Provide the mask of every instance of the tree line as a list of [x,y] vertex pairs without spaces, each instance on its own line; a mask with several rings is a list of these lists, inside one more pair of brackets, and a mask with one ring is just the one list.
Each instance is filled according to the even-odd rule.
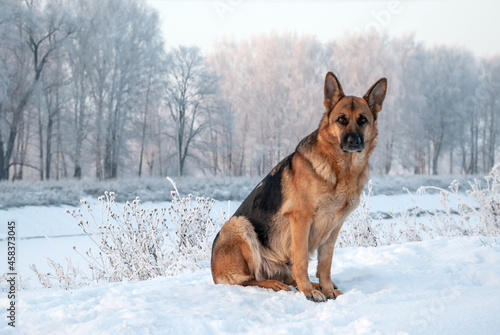
[[387,96],[379,121],[379,141],[372,160],[372,171],[383,174],[396,173],[434,174],[447,173],[475,174],[488,172],[497,160],[499,145],[497,135],[500,129],[500,54],[479,57],[464,47],[439,45],[429,46],[417,41],[413,34],[393,38],[376,32],[351,34],[322,44],[315,36],[292,33],[268,33],[241,40],[223,39],[215,42],[211,51],[202,52],[198,47],[168,47],[161,34],[158,14],[141,0],[0,0],[0,180],[91,178],[104,179],[133,176],[206,175],[263,175],[292,151],[300,139],[316,128],[323,112],[323,76],[330,70],[337,74],[347,94],[362,96],[375,80],[384,76],[390,81]]

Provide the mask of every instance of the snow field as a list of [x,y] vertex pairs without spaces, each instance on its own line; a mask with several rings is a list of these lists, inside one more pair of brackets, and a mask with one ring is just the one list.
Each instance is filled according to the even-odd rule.
[[[240,334],[496,334],[500,329],[500,242],[495,238],[462,237],[458,238],[441,238],[434,240],[373,248],[345,248],[336,250],[332,272],[333,279],[344,293],[337,300],[324,303],[309,302],[300,292],[278,292],[252,287],[213,285],[207,262],[206,268],[193,273],[138,282],[126,282],[97,285],[76,290],[42,289],[23,290],[19,296],[19,331],[26,334]],[[310,277],[314,280],[315,261],[310,263]],[[0,332],[7,334],[9,330],[3,323]],[[1,297],[0,304],[6,304],[6,297]]]

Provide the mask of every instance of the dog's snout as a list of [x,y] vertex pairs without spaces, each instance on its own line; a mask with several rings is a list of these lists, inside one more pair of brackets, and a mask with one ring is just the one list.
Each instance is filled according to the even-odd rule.
[[343,138],[341,145],[342,150],[346,152],[360,152],[363,150],[364,146],[364,140],[362,134],[358,133],[347,133]]
[[362,143],[361,138],[358,134],[352,135],[352,134],[348,136],[347,141],[348,145],[353,146],[358,146]]

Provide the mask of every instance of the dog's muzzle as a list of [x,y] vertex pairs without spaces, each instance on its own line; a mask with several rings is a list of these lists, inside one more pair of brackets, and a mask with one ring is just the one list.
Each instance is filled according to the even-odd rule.
[[345,152],[361,152],[364,148],[364,139],[362,134],[358,133],[349,133],[345,135],[344,135],[341,142],[341,149]]

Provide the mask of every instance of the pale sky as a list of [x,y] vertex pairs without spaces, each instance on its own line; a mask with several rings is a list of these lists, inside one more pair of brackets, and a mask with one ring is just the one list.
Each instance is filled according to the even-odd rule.
[[323,42],[342,36],[345,32],[364,31],[370,27],[382,30],[395,36],[414,31],[418,40],[425,42],[429,45],[440,44],[464,46],[481,56],[500,52],[500,1],[471,0],[423,1],[294,1],[276,0],[272,1],[240,0],[213,0],[197,1],[145,0],[159,10],[165,39],[168,45],[197,45],[206,51],[211,48],[215,40],[225,37],[233,37],[238,40],[252,35],[274,31],[278,32],[287,31],[315,35]]

